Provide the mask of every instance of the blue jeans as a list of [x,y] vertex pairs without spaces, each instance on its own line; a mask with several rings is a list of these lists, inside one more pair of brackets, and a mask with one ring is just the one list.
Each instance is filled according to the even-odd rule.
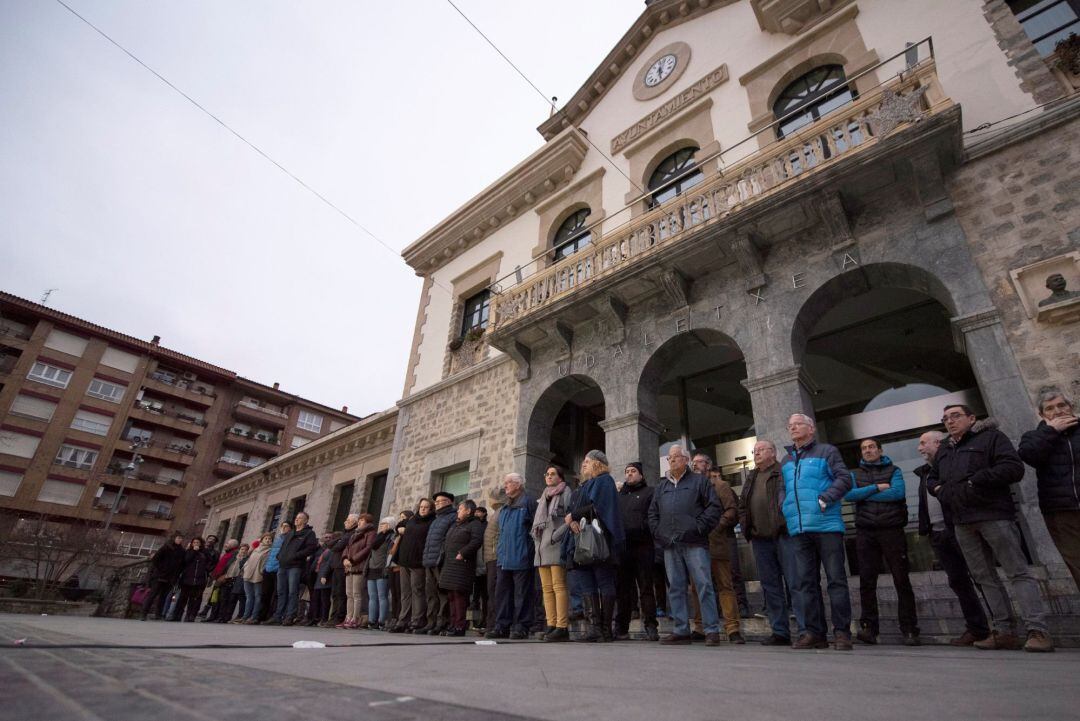
[[367,580],[367,589],[369,597],[368,614],[369,623],[385,623],[389,616],[388,579],[384,578]]
[[279,621],[296,616],[299,599],[299,588],[303,569],[298,567],[292,568],[280,568],[277,577],[277,593],[278,599],[274,617]]
[[821,533],[809,532],[795,535],[791,537],[795,550],[799,600],[796,605],[801,603],[807,631],[821,638],[826,638],[827,629],[820,589],[820,567],[824,565],[826,576],[832,622],[834,633],[850,634],[852,612],[847,579],[843,533]]
[[664,558],[668,584],[668,610],[674,624],[674,634],[680,636],[689,636],[691,632],[689,621],[688,596],[688,587],[691,580],[694,582],[702,614],[703,629],[706,634],[719,634],[720,628],[716,595],[712,580],[710,555],[707,547],[677,543],[664,549]]
[[259,584],[244,580],[245,605],[241,617],[245,619],[249,619],[258,618],[261,608],[262,595],[261,594],[261,583]]
[[796,590],[798,585],[793,541],[786,534],[774,539],[753,539],[751,545],[759,575],[768,615],[773,634],[785,638],[790,638],[790,611],[784,586],[786,585],[791,594],[799,633],[801,636],[806,630],[805,620]]

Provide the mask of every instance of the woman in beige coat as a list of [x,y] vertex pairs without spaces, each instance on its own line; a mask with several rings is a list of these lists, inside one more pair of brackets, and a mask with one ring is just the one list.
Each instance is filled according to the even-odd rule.
[[241,619],[244,624],[255,625],[259,623],[258,619],[261,608],[262,597],[261,590],[263,571],[274,540],[274,533],[268,531],[262,535],[258,544],[251,552],[244,566],[242,576],[244,585],[246,602]]

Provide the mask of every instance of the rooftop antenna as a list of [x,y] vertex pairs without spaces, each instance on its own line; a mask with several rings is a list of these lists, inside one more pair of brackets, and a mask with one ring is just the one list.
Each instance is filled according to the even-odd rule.
[[59,290],[56,288],[52,288],[46,290],[43,294],[40,300],[40,304],[44,305],[47,304],[49,298],[54,291]]
[[551,100],[551,104],[549,112],[549,118],[553,116],[556,110],[558,99],[556,96],[552,96]]

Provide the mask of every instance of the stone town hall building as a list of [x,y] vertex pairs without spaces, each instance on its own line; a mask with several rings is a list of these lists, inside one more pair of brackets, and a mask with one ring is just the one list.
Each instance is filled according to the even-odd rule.
[[[785,419],[796,410],[815,415],[821,435],[855,465],[858,438],[880,436],[886,452],[914,480],[916,437],[938,424],[944,404],[962,401],[995,418],[1013,440],[1036,422],[1032,397],[1044,385],[1080,394],[1080,255],[1080,52],[1075,42],[1054,48],[1080,25],[1074,0],[653,0],[596,68],[582,68],[583,85],[566,104],[538,127],[545,144],[404,250],[404,259],[424,281],[380,510],[399,510],[440,488],[484,501],[510,469],[523,473],[535,491],[552,461],[574,471],[588,448],[602,447],[616,467],[640,459],[649,478],[658,477],[667,445],[679,441],[710,452],[738,487],[755,438],[786,442]],[[1031,473],[1016,491],[1028,553],[1054,583],[1064,575],[1036,507]],[[912,533],[913,564],[929,571],[932,556]],[[1067,287],[1052,298],[1045,281],[1057,272]],[[336,516],[332,489],[326,489],[324,519]],[[225,500],[236,479],[205,493]]]

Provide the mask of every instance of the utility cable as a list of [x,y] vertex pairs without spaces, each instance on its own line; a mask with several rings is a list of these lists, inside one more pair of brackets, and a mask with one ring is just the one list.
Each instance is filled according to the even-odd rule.
[[[228,132],[251,149],[358,229],[395,256],[400,260],[400,252],[392,247],[344,210],[264,151],[195,99],[142,60],[92,22],[75,10],[63,0],[56,0],[56,2],[143,68],[198,109],[217,123]],[[432,277],[432,282],[452,296],[452,291]]]
[[[446,1],[487,43],[533,90],[544,99],[546,103],[556,112],[560,111],[553,101],[544,93],[538,87],[458,6],[451,0]],[[644,189],[616,164],[613,159],[605,153],[577,126],[572,126],[577,133],[632,185],[640,192],[645,193]]]

